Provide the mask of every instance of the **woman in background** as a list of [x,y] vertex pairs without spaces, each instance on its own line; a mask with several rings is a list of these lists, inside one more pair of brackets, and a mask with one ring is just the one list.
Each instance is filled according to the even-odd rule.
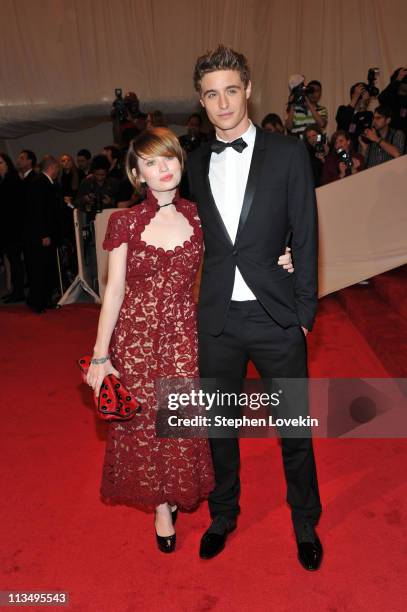
[[69,285],[77,274],[77,265],[74,224],[73,215],[74,203],[79,187],[79,171],[72,156],[66,153],[60,156],[60,171],[58,177],[58,184],[60,189],[61,203],[61,210],[62,246],[60,250],[62,268],[62,272],[65,277],[65,285]]
[[72,205],[79,188],[79,171],[72,156],[68,154],[64,154],[60,156],[60,170],[58,178],[58,182],[60,186],[64,202],[67,205]]

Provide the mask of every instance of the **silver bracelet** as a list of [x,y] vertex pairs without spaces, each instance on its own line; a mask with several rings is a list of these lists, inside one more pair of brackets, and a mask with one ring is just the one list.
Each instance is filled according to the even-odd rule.
[[110,356],[108,354],[106,357],[98,358],[92,358],[91,360],[91,364],[96,365],[104,364],[105,363],[110,360]]

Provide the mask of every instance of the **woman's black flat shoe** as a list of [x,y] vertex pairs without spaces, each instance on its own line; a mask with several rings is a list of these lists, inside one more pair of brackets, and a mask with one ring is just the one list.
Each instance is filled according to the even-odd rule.
[[[166,553],[170,553],[174,551],[176,543],[176,534],[169,536],[159,536],[156,532],[156,538],[158,547],[160,551]],[[178,512],[178,508],[175,508],[175,510],[171,511],[171,515],[173,526],[177,520]]]
[[156,533],[156,538],[158,547],[160,551],[166,553],[170,553],[174,551],[175,550],[176,540],[176,534],[174,534],[170,536],[160,536]]

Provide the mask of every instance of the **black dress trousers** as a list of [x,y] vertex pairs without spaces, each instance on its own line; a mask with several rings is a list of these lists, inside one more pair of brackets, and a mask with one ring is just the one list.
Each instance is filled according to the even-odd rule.
[[25,244],[24,254],[26,262],[29,290],[27,298],[27,304],[36,311],[44,310],[51,300],[53,291],[56,285],[57,272],[56,247],[52,244],[46,248],[40,244],[31,244]]
[[[216,336],[199,332],[199,368],[201,378],[215,379],[219,389],[230,391],[233,386],[238,393],[238,388],[245,378],[248,361],[252,361],[263,379],[284,378],[307,379],[307,362],[305,337],[300,326],[282,327],[275,322],[257,301],[236,302],[232,300],[228,313],[225,326],[221,334]],[[282,452],[287,488],[287,501],[291,508],[293,524],[296,531],[301,529],[304,522],[317,523],[321,512],[316,470],[311,437],[281,437]],[[216,486],[209,498],[209,507],[212,518],[220,514],[234,520],[240,511],[239,504],[240,483],[239,474],[240,460],[238,438],[211,438],[210,442],[215,472]]]

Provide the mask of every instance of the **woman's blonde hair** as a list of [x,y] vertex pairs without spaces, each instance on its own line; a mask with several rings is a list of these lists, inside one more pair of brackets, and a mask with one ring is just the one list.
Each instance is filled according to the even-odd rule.
[[[167,128],[163,127],[156,127],[144,131],[131,142],[128,151],[126,159],[126,172],[129,180],[138,192],[141,186],[141,182],[139,177],[140,171],[138,164],[138,157],[144,158],[161,156],[168,157],[176,157],[180,163],[182,172],[184,165],[184,157],[183,150],[175,134]],[[132,171],[134,168],[137,173],[137,178]]]
[[[79,178],[78,169],[75,163],[75,161],[73,157],[69,154],[65,153],[61,155],[60,154],[59,161],[61,163],[63,157],[68,157],[70,160],[72,165],[71,172],[72,178],[71,183],[71,187],[74,192],[78,191],[79,185]],[[63,173],[63,169],[61,166],[60,169],[58,177],[58,181],[61,182],[61,178]]]

